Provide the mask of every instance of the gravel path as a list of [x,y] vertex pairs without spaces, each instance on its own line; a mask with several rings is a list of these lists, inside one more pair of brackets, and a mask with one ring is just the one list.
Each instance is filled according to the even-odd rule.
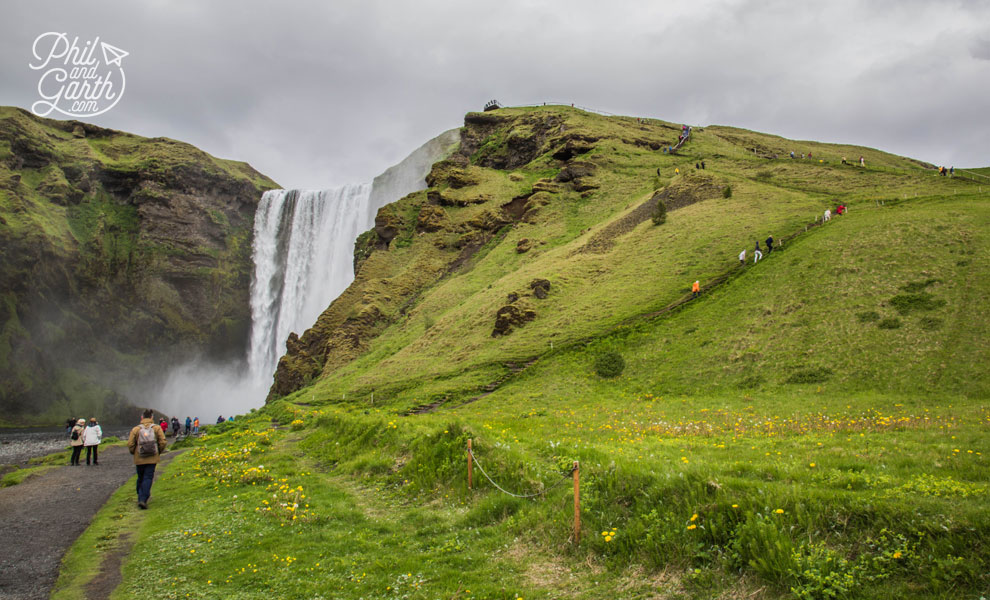
[[124,446],[101,449],[99,466],[63,466],[32,477],[19,485],[0,489],[0,537],[3,547],[0,557],[0,598],[15,600],[47,599],[57,577],[62,557],[74,541],[87,527],[95,515],[113,493],[135,473],[132,457]]

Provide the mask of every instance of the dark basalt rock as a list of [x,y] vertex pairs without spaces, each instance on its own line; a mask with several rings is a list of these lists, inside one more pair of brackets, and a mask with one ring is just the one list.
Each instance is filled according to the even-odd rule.
[[534,296],[540,299],[544,299],[548,296],[551,285],[550,281],[543,279],[535,279],[529,284]]
[[511,333],[512,327],[519,327],[536,318],[536,313],[531,310],[521,309],[514,305],[506,305],[499,309],[496,315],[495,325],[492,333],[492,337],[497,337]]

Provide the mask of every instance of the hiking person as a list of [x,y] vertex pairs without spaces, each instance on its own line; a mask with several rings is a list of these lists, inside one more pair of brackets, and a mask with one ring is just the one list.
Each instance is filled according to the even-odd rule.
[[692,285],[692,297],[697,297],[700,293],[700,283],[697,279]]
[[85,419],[79,418],[73,427],[70,434],[70,443],[72,451],[70,459],[70,465],[77,466],[80,464],[80,457],[83,446],[83,437],[84,427],[86,423]]
[[171,420],[171,424],[173,435],[173,437],[177,437],[179,432],[180,427],[180,423],[177,417],[173,416]]
[[795,158],[795,154],[793,150],[791,151],[790,152],[790,158],[793,159]]
[[824,212],[823,219],[823,223],[829,221],[831,218],[831,210],[827,208]]
[[836,214],[840,216],[846,211],[844,204],[839,204],[836,209]]
[[193,421],[193,433],[196,434],[198,433],[200,424],[200,420],[197,416]]
[[701,169],[704,170],[706,167],[705,162],[703,159],[700,164],[701,165]]
[[860,156],[859,158],[859,162],[861,167],[865,167],[865,160],[863,156]]
[[771,253],[773,249],[773,244],[774,240],[772,235],[771,235],[765,240],[765,244],[767,248],[767,254]]
[[744,249],[740,252],[739,256],[739,260],[741,265],[744,265],[745,263],[746,254],[746,250]]
[[848,164],[845,156],[844,155],[841,159],[841,164],[846,165]]
[[191,417],[187,416],[185,421],[184,434],[188,436],[190,433],[192,425],[192,421]]
[[756,242],[754,254],[754,265],[761,259],[763,255],[760,249],[759,243],[758,239]]
[[227,422],[233,422],[234,420],[234,416],[232,415],[227,418]]
[[102,440],[102,429],[95,417],[89,419],[89,423],[83,433],[83,444],[86,450],[86,457],[87,465],[91,465],[90,460],[92,454],[92,465],[98,465],[98,447]]
[[168,422],[165,417],[162,417],[159,423],[159,426],[164,433],[167,434],[169,428],[168,423]]
[[950,176],[954,176],[954,166],[950,166],[949,170],[949,174]]
[[675,168],[675,174],[679,174],[679,168]]
[[143,412],[140,424],[131,430],[128,440],[128,450],[133,455],[137,474],[137,504],[140,509],[146,509],[150,494],[156,466],[167,445],[163,429],[153,423],[153,410],[147,409]]
[[216,423],[219,424],[223,423],[225,420],[222,416],[221,414],[220,416],[218,416]]

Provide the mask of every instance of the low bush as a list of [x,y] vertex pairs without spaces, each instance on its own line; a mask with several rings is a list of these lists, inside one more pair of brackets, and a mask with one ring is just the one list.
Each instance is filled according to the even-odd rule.
[[619,376],[624,371],[625,363],[621,355],[616,352],[607,352],[599,354],[595,361],[594,367],[597,374],[604,378],[613,378]]

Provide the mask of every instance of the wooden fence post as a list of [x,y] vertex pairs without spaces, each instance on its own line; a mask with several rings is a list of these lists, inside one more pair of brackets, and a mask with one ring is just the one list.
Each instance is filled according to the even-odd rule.
[[579,474],[579,465],[578,461],[574,461],[573,467],[574,495],[574,530],[573,534],[575,543],[580,542],[580,507]]
[[467,457],[468,463],[467,468],[468,466],[467,474],[468,472],[468,489],[471,490],[473,483],[473,467],[472,444],[472,439],[469,438],[467,441],[468,456]]

